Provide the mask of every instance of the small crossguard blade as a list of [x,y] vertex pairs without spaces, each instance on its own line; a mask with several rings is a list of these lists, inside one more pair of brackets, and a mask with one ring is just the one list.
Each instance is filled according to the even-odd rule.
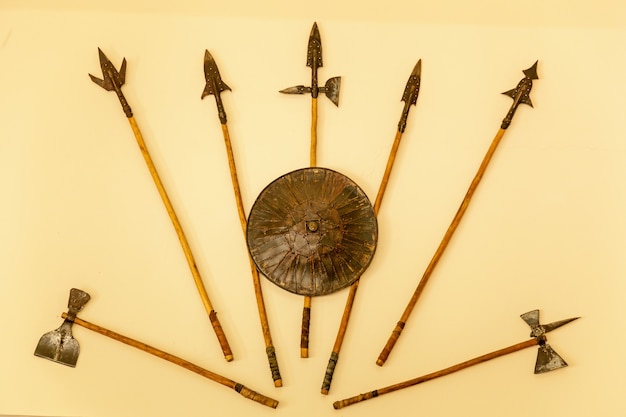
[[231,88],[227,84],[222,81],[220,74],[214,59],[208,50],[205,50],[204,63],[204,68],[206,83],[206,85],[201,97],[202,98],[212,94],[217,95],[221,92],[227,90],[231,91]]
[[100,48],[98,48],[100,64],[103,74],[103,79],[100,79],[90,74],[89,75],[92,81],[103,88],[108,91],[119,89],[125,83],[126,61],[124,57],[119,71],[117,71],[111,61],[105,55]]
[[579,318],[579,317],[561,320],[544,325],[541,325],[539,319],[539,310],[534,310],[521,315],[521,317],[531,328],[531,332],[530,336],[538,339],[539,349],[534,372],[536,375],[568,366],[566,362],[546,343],[545,334]]
[[[328,79],[324,87],[319,87],[317,91],[324,93],[337,107],[339,104],[339,93],[341,85],[341,78],[342,77],[339,76]],[[289,87],[279,91],[280,93],[287,94],[308,94],[312,92],[312,88],[302,85],[297,86]]]

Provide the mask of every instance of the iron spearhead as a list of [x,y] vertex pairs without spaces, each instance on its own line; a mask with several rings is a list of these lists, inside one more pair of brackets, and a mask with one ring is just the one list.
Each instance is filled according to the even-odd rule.
[[533,107],[533,105],[529,95],[532,89],[533,84],[532,80],[539,78],[537,74],[537,68],[538,60],[531,67],[523,71],[525,76],[518,84],[515,88],[502,93],[512,98],[513,102],[509,111],[503,121],[501,127],[502,129],[506,129],[510,124],[519,104],[526,104]]
[[103,73],[103,79],[100,79],[90,74],[89,75],[92,81],[108,91],[112,91],[120,88],[125,83],[126,63],[125,57],[123,60],[119,72],[112,63],[99,47],[98,49],[100,65]]
[[108,91],[115,91],[119,99],[125,113],[128,118],[132,117],[132,110],[128,104],[120,88],[125,84],[126,62],[125,57],[123,60],[119,72],[112,63],[99,47],[98,49],[100,65],[103,75],[102,79],[96,77],[91,74],[89,76],[93,82]]
[[208,50],[205,50],[204,63],[204,69],[206,84],[202,94],[201,99],[209,95],[214,95],[218,109],[218,115],[222,124],[227,124],[227,118],[221,99],[220,93],[227,90],[232,91],[228,85],[222,81],[218,68],[214,59]]
[[534,310],[521,315],[521,317],[531,328],[531,332],[530,336],[538,339],[539,349],[534,373],[538,374],[558,369],[569,365],[546,343],[545,334],[577,319],[580,317],[566,319],[550,323],[545,325],[541,325],[539,319],[539,310]]
[[323,87],[319,87],[318,82],[317,69],[323,66],[321,37],[316,21],[312,27],[308,42],[306,66],[310,67],[312,71],[311,82],[311,86],[309,87],[302,85],[287,88],[279,91],[285,94],[311,94],[313,98],[317,98],[320,93],[324,93],[337,107],[339,103],[339,93],[341,82],[341,77],[334,77],[328,80]]
[[416,105],[417,99],[419,95],[421,78],[421,60],[420,58],[414,67],[406,84],[401,101],[405,102],[404,108],[398,126],[398,131],[403,133],[406,127],[409,111],[411,105]]
[[314,22],[309,38],[308,46],[307,51],[307,61],[306,65],[314,70],[318,68],[323,66],[321,37],[319,30],[316,22]]

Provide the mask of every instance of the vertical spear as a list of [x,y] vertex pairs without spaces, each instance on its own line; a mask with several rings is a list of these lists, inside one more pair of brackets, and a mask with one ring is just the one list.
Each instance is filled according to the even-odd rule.
[[127,117],[147,166],[179,239],[197,289],[219,342],[226,360],[233,361],[233,355],[216,313],[206,291],[200,273],[188,242],[181,225],[156,169],[135,119],[131,108],[122,92],[121,88],[125,81],[126,61],[124,58],[118,72],[111,62],[99,48],[98,50],[100,63],[103,74],[103,80],[89,74],[92,81],[107,91],[115,91],[124,112]]
[[[306,65],[311,68],[311,86],[307,87],[300,85],[284,89],[279,92],[286,94],[301,94],[310,93],[312,97],[311,117],[310,167],[315,167],[317,163],[317,126],[318,114],[317,99],[320,92],[325,94],[337,107],[338,103],[341,77],[334,77],[329,79],[322,88],[318,86],[318,68],[323,66],[321,37],[316,22],[315,22],[310,33],[307,54],[307,61]],[[301,331],[301,358],[308,358],[311,300],[311,296],[305,296],[304,301]]]
[[[231,90],[229,86],[223,82],[216,64],[211,54],[206,49],[204,59],[204,68],[206,83],[205,88],[202,94],[201,98],[211,95],[215,96],[218,113],[226,148],[231,177],[239,218],[244,235],[246,237],[247,222],[237,174],[236,166],[227,123],[227,116],[220,95],[225,90]],[[273,344],[268,320],[258,271],[253,261],[248,254],[259,315],[266,348],[266,352],[275,386],[282,387],[282,380],[279,369],[275,351]]]
[[402,332],[409,317],[430,277],[459,224],[482,177],[497,147],[510,124],[519,104],[526,104],[532,107],[532,103],[529,95],[533,84],[532,80],[537,78],[537,61],[531,67],[523,71],[525,76],[515,88],[503,93],[513,98],[513,102],[490,146],[459,208],[434,255],[426,269],[414,293],[376,362],[380,367],[384,364]]
[[[404,101],[404,105],[392,147],[388,159],[386,167],[373,208],[375,213],[378,214],[382,201],[391,173],[399,147],[401,139],[405,130],[408,116],[411,106],[416,105],[417,99],[419,94],[421,79],[421,58],[416,64],[413,69],[406,84],[404,92],[401,100]],[[341,348],[344,339],[360,279],[358,279],[351,285],[336,339],[327,367],[324,379],[322,384],[321,393],[327,395],[329,391]]]

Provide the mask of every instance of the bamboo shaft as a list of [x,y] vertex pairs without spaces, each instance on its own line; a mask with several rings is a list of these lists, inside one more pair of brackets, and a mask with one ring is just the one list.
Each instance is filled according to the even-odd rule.
[[337,401],[332,405],[336,409],[340,409],[344,407],[392,392],[396,391],[441,377],[487,361],[537,345],[539,341],[536,337],[526,341],[498,350],[489,353],[432,373],[409,380],[352,397]]
[[317,127],[318,113],[317,98],[313,97],[312,100],[311,113],[312,117],[311,126],[311,131],[310,154],[310,166],[314,168],[317,164]]
[[[258,271],[250,255],[248,253],[255,295],[267,354],[275,386],[282,387],[282,379],[280,374],[273,344],[266,310]],[[246,239],[247,222],[237,172],[228,126],[225,122],[221,126],[226,148],[229,167],[239,218],[244,237]]]
[[160,196],[173,225],[181,245],[195,284],[205,309],[208,314],[226,360],[233,361],[233,355],[216,313],[210,300],[203,282],[198,268],[189,244],[172,204],[163,185],[135,119],[131,116],[128,120],[132,129],[138,145]]
[[[225,386],[233,389],[245,397],[253,400],[269,407],[276,408],[278,404],[278,401],[257,393],[230,379],[205,369],[184,359],[158,349],[144,343],[89,322],[76,317],[72,322],[85,328],[140,350],[175,364]],[[61,315],[64,319],[68,316],[66,312]]]
[[403,313],[400,320],[396,325],[384,348],[381,352],[376,362],[380,367],[384,364],[397,341],[408,319],[434,270],[450,241],[468,207],[472,197],[482,178],[506,130],[501,128],[495,136],[481,164],[468,189],[462,202],[435,253],[425,271],[417,287]]
[[[308,296],[304,296],[303,311],[302,315],[301,330],[300,352],[301,358],[309,358],[309,348],[310,326],[312,297]],[[312,97],[311,108],[311,131],[310,154],[310,166],[313,167],[317,166],[317,136],[318,112],[317,97]]]
[[[356,296],[360,279],[360,276],[350,287],[344,310],[336,338],[326,371],[321,390],[321,394],[328,395],[332,379],[341,348],[347,329],[352,310]],[[386,189],[398,151],[403,134],[399,129],[396,133],[392,147],[388,159],[385,171],[383,175],[377,196],[373,208],[376,215],[378,214]]]

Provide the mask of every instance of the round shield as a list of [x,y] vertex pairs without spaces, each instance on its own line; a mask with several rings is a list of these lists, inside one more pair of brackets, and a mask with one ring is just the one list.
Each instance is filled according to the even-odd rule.
[[247,229],[247,243],[252,258],[261,273],[278,286],[293,293],[308,296],[325,295],[349,286],[358,279],[369,265],[375,252],[378,234],[376,217],[371,203],[360,187],[347,177],[333,170],[315,167],[297,170],[280,177],[267,186],[259,195],[249,214]]

